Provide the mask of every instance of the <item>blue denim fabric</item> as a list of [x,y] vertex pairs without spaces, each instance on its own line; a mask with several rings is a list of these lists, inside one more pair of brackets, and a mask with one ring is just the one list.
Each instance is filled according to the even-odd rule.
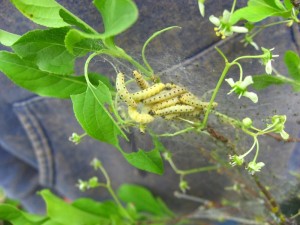
[[[124,183],[135,183],[144,185],[168,202],[171,207],[180,210],[189,210],[198,204],[184,201],[173,198],[173,192],[178,189],[178,177],[166,164],[166,170],[164,176],[155,175],[142,172],[130,166],[116,149],[106,144],[87,138],[79,146],[67,141],[72,132],[82,133],[81,129],[73,115],[71,101],[39,97],[12,84],[2,73],[0,79],[0,184],[11,197],[18,198],[30,211],[41,213],[44,209],[41,200],[35,193],[42,188],[49,188],[63,197],[72,199],[82,196],[88,196],[97,199],[105,199],[110,197],[103,188],[82,193],[75,186],[78,179],[87,179],[96,175],[89,164],[94,157],[98,157],[103,163],[111,177],[115,188]],[[206,91],[214,88],[222,68],[221,58],[215,50],[215,46],[220,47],[229,58],[247,52],[258,53],[250,48],[243,49],[240,43],[240,37],[236,35],[223,41],[219,41],[207,19],[203,20],[199,15],[197,1],[161,1],[154,4],[149,0],[138,0],[137,4],[140,10],[140,19],[134,27],[117,38],[117,42],[134,56],[138,56],[143,42],[154,32],[167,26],[177,25],[183,28],[180,32],[173,32],[162,36],[155,42],[151,43],[151,47],[147,53],[150,63],[155,64],[155,69],[161,73],[164,80],[183,84],[200,96]],[[273,115],[273,109],[278,109],[285,113],[287,108],[289,120],[286,130],[293,136],[298,136],[300,117],[294,113],[299,109],[299,98],[291,92],[289,88],[279,87],[276,92],[268,89],[261,93],[262,102],[258,105],[252,106],[247,99],[241,101],[246,106],[236,110],[239,104],[236,99],[227,97],[228,89],[221,90],[218,100],[220,111],[241,118],[246,111],[253,117],[259,113],[263,116]],[[293,143],[279,143],[273,140],[266,140],[264,144],[270,148],[260,154],[268,164],[266,171],[278,171],[283,175],[287,170],[291,154],[299,155],[299,146]],[[222,196],[224,186],[231,185],[225,177],[217,174],[205,173],[187,178],[192,184],[191,194],[205,197],[211,200],[218,199]],[[183,169],[207,164],[206,160],[201,158],[193,141],[171,138],[166,144],[174,153],[179,167]],[[258,41],[265,43],[267,48],[271,48],[276,45],[276,52],[283,54],[282,50],[286,49],[297,50],[299,30],[293,31],[275,28],[268,30],[272,36],[269,41],[268,36],[259,36]],[[12,32],[23,33],[33,26],[25,20],[6,1],[0,13],[4,20],[2,29],[6,29]],[[89,1],[75,2],[71,1],[61,1],[66,7],[92,24],[99,26],[100,17]],[[124,143],[124,148],[128,151],[136,151],[138,147],[143,146],[148,149],[151,144],[148,139],[137,132],[130,135],[132,143]],[[207,6],[206,15],[214,14],[218,16],[227,3],[220,0],[217,5],[213,0]],[[91,66],[92,70],[104,73],[112,70],[106,65],[99,61],[94,62]],[[250,65],[245,65],[245,71],[253,69],[261,70],[261,65],[255,61]],[[278,59],[277,68],[284,71],[283,63]],[[82,72],[82,63],[79,62],[77,70]],[[270,152],[274,155],[278,154],[278,158],[269,156]],[[131,69],[124,67],[125,71],[129,73]],[[229,75],[238,77],[234,72]],[[100,179],[104,178],[99,174]]]

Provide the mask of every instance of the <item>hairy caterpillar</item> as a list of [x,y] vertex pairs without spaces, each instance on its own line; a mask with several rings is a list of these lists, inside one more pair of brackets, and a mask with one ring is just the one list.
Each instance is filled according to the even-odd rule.
[[151,106],[151,109],[155,111],[156,110],[162,109],[167,107],[175,105],[180,102],[179,98],[177,97],[169,99],[168,100],[157,103]]
[[142,90],[148,88],[149,86],[148,82],[147,82],[139,72],[135,70],[134,72],[133,70],[133,75],[135,79],[135,80],[138,85]]
[[161,83],[158,83],[143,90],[136,92],[131,95],[134,100],[136,101],[140,101],[146,99],[155,95],[160,92],[165,88],[165,84]]
[[137,110],[137,108],[129,106],[128,109],[128,114],[131,119],[138,123],[142,124],[146,124],[152,122],[154,119],[155,118],[150,115],[145,113],[139,113]]
[[117,74],[116,83],[116,87],[117,91],[120,96],[121,99],[129,106],[133,107],[137,107],[137,104],[131,96],[131,95],[128,91],[125,85],[125,80],[124,75],[123,73],[119,73]]
[[176,106],[172,106],[158,110],[154,110],[156,111],[152,112],[156,115],[163,116],[168,114],[181,113],[191,112],[194,111],[195,107],[187,105],[174,105]]
[[177,86],[178,87],[172,88],[173,89],[167,91],[163,91],[158,94],[144,100],[144,103],[147,104],[151,104],[164,101],[165,100],[175,97],[181,94],[186,92],[187,90],[185,88]]
[[[208,107],[209,103],[210,102],[203,102],[200,100],[195,96],[190,93],[186,93],[184,94],[180,97],[180,101],[185,104],[193,106],[200,109],[206,109]],[[217,105],[217,103],[215,102],[212,103],[212,108],[215,108]]]

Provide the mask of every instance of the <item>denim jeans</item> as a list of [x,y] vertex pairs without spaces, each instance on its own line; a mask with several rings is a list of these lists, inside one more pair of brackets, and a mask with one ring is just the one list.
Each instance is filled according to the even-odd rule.
[[[78,145],[69,142],[68,137],[74,132],[81,133],[83,132],[74,117],[70,100],[55,99],[37,96],[15,85],[2,74],[0,74],[0,185],[10,197],[20,199],[25,207],[32,212],[43,213],[44,207],[41,199],[35,192],[47,187],[59,195],[71,199],[84,196],[102,200],[110,197],[104,189],[91,190],[81,193],[75,185],[78,179],[87,179],[96,175],[103,179],[102,174],[96,174],[89,165],[94,156],[100,159],[110,175],[115,189],[123,183],[134,183],[146,186],[155,194],[159,195],[175,210],[190,210],[198,204],[176,199],[172,193],[178,189],[179,178],[166,163],[164,176],[142,172],[129,165],[119,152],[111,146],[88,138]],[[219,47],[230,60],[244,54],[259,54],[249,46],[244,48],[240,42],[242,36],[236,35],[221,41],[214,34],[213,27],[207,18],[200,18],[196,0],[181,1],[162,1],[155,3],[150,0],[136,0],[141,15],[136,25],[117,38],[117,43],[132,55],[139,59],[140,52],[143,42],[154,32],[167,26],[176,25],[183,27],[180,31],[170,31],[151,43],[147,52],[148,60],[160,74],[163,81],[183,84],[199,97],[213,89],[220,76],[224,63],[214,47]],[[227,96],[229,89],[225,84],[217,96],[218,110],[226,114],[242,119],[246,112],[250,118],[259,118],[257,123],[262,124],[261,119],[275,114],[287,114],[288,118],[286,130],[292,137],[297,137],[300,129],[299,98],[289,87],[268,88],[259,93],[260,103],[255,105],[245,98],[238,102],[236,96]],[[300,146],[293,143],[283,143],[267,137],[262,142],[261,158],[267,165],[264,173],[268,184],[281,186],[285,183],[284,179],[276,180],[265,175],[271,173],[283,177],[287,176],[289,169],[299,170],[299,166],[295,160],[299,156]],[[203,139],[193,136],[185,138],[179,136],[165,141],[165,145],[173,152],[178,167],[184,169],[207,165],[207,160],[199,154],[199,148],[204,147],[212,150],[212,146]],[[259,35],[255,40],[267,48],[276,47],[275,54],[281,54],[276,60],[275,66],[279,71],[286,72],[282,59],[284,50],[300,50],[299,30],[275,27],[265,30],[270,35]],[[187,178],[191,186],[190,194],[215,200],[225,196],[224,186],[231,185],[230,180],[217,173],[201,173]],[[6,1],[0,11],[0,15],[3,22],[0,28],[12,32],[21,34],[35,26],[25,19]],[[74,2],[65,0],[62,4],[100,30],[100,17],[89,1]],[[141,146],[148,147],[152,143],[136,131],[130,135],[131,141],[122,146],[128,151],[135,151]],[[226,5],[231,4],[222,0],[208,2],[206,14],[219,16]],[[107,74],[114,74],[110,66],[100,58],[91,64],[91,70]],[[250,74],[263,73],[264,67],[254,60],[244,64],[244,70]],[[121,64],[117,66],[128,74],[133,68]],[[238,70],[231,70],[229,76],[238,78]],[[82,73],[82,61],[77,64],[77,71]],[[160,124],[153,124],[160,131]],[[227,127],[223,132],[229,132]]]

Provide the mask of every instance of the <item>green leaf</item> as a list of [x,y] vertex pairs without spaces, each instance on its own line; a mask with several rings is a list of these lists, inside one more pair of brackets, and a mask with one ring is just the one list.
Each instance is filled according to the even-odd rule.
[[286,51],[284,57],[284,61],[288,70],[289,74],[294,80],[299,81],[300,81],[300,59],[299,55],[295,52],[288,50],[290,51]]
[[47,213],[50,218],[54,221],[62,224],[69,225],[67,224],[78,225],[83,225],[102,224],[106,224],[107,220],[81,210],[67,203],[53,194],[48,190],[44,190],[40,192],[40,194],[43,198],[46,204],[47,208]]
[[31,20],[36,23],[47,27],[61,27],[69,25],[60,17],[59,12],[63,7],[54,0],[29,0],[31,1],[25,0],[10,0],[23,15]]
[[0,42],[2,45],[10,47],[12,45],[20,38],[20,36],[3,30],[1,28],[0,31]]
[[127,29],[137,20],[138,16],[138,10],[135,4],[132,0],[94,0],[93,2],[94,4],[101,14],[103,20],[105,31],[103,35],[103,38],[107,38],[121,33]]
[[60,98],[69,98],[71,94],[76,94],[81,93],[85,91],[87,86],[84,77],[66,76],[54,74],[39,70],[36,65],[30,62],[24,60],[19,57],[15,54],[10,52],[0,51],[0,71],[2,72],[16,84],[30,91],[43,96],[55,97]]
[[79,18],[67,10],[65,9],[60,9],[59,14],[62,19],[67,23],[71,25],[74,25],[86,32],[91,34],[96,33],[97,33],[94,29],[87,24]]
[[165,147],[162,144],[158,139],[157,137],[153,136],[154,149],[148,152],[140,149],[139,148],[138,152],[128,153],[123,152],[123,154],[127,161],[132,165],[139,169],[158,174],[163,174],[164,170],[163,162],[161,156],[160,152],[161,152],[165,151]]
[[72,74],[74,71],[74,67],[75,57],[68,52],[65,46],[64,40],[69,28],[65,27],[61,28],[54,28],[46,30],[37,30],[31,31],[21,37],[12,47],[15,52],[24,59],[29,60],[37,64],[41,70],[53,73],[62,74]]
[[30,214],[23,212],[15,207],[10,205],[4,204],[0,204],[0,220],[8,221],[10,222],[14,225],[22,225],[27,224],[36,225],[43,224],[44,221],[48,219],[46,218],[41,216]]
[[300,82],[296,82],[291,84],[293,88],[294,93],[295,92],[299,92],[300,90]]
[[162,159],[160,153],[158,149],[154,149],[146,153],[144,150],[139,150],[138,152],[128,153],[123,153],[124,156],[129,163],[135,167],[139,169],[158,174],[163,174],[164,169],[163,168],[163,164]]
[[92,72],[89,72],[89,79],[93,85],[98,86],[100,80],[103,84],[109,88],[110,92],[115,92],[115,88],[111,83],[108,77],[105,76],[101,74]]
[[44,223],[41,225],[65,225],[67,224],[63,224],[52,220],[49,220]]
[[166,216],[168,217],[173,215],[171,211],[167,208],[166,210],[166,205],[161,203],[163,201],[155,198],[150,191],[143,187],[136,185],[128,184],[125,184],[121,185],[117,192],[118,197],[123,201],[127,203],[133,203],[137,210],[137,211],[150,213],[154,215],[161,216]]
[[261,90],[266,88],[271,85],[281,85],[286,83],[287,82],[283,79],[279,77],[274,76],[265,74],[266,75],[259,75],[253,76],[253,87],[257,90]]
[[237,10],[234,12],[230,19],[230,23],[233,24],[237,23],[239,20],[244,19],[250,22],[258,22],[268,17],[275,16],[280,16],[286,18],[290,16],[290,12],[287,10],[285,8],[280,1],[268,0],[251,0],[248,2],[248,6],[245,7]]
[[98,202],[91,199],[85,198],[82,198],[78,199],[72,203],[73,206],[83,211],[105,218],[109,219],[112,215],[116,216],[120,216],[119,209],[115,202],[112,201]]
[[67,33],[67,34],[65,38],[65,43],[66,47],[69,52],[70,53],[76,56],[81,56],[85,55],[89,52],[93,51],[94,52],[101,51],[99,50],[103,49],[103,44],[101,40],[98,39],[102,38],[98,35],[91,34],[87,34],[77,30],[73,29]]
[[291,0],[284,0],[284,4],[287,9],[290,10],[293,8],[293,3],[292,5]]
[[267,8],[263,6],[247,6],[249,7],[242,8],[235,11],[232,16],[230,20],[231,23],[234,24],[238,22],[239,20],[244,19],[250,22],[258,22],[268,17],[275,15],[277,12],[275,11],[271,8]]
[[121,129],[116,123],[114,119],[108,111],[105,105],[113,105],[111,94],[108,88],[100,80],[97,88],[92,86],[89,87],[84,93],[77,95],[72,95],[71,97],[76,118],[88,135],[98,140],[111,144],[119,149],[118,135],[126,136]]
[[65,225],[67,224],[63,224],[52,220],[49,220],[44,223],[41,225]]

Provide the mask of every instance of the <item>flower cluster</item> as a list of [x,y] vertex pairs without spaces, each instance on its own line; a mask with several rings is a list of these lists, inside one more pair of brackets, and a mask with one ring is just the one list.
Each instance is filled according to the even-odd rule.
[[93,177],[91,178],[87,181],[80,180],[79,178],[78,183],[76,186],[80,189],[78,190],[85,191],[89,189],[99,187],[100,183],[99,185],[98,179],[97,177]]
[[289,138],[289,134],[284,130],[285,126],[286,119],[286,115],[274,115],[271,120],[272,122],[272,124],[269,124],[267,127],[270,131],[271,132],[279,133],[284,140],[287,140]]
[[281,135],[282,139],[286,140],[289,138],[289,134],[285,131],[284,131],[286,119],[286,115],[274,115],[271,119],[271,123],[267,124],[266,128],[262,130],[257,128],[252,125],[253,123],[251,119],[247,117],[242,120],[243,131],[244,130],[252,136],[253,136],[254,142],[250,149],[245,153],[242,155],[237,155],[229,156],[229,160],[230,160],[229,164],[232,166],[240,166],[244,164],[244,158],[252,152],[252,150],[256,148],[256,153],[252,161],[249,162],[246,168],[248,170],[249,174],[253,175],[257,172],[261,172],[260,171],[265,165],[265,163],[261,162],[256,162],[258,155],[259,151],[259,147],[258,136],[273,132],[278,133]]

